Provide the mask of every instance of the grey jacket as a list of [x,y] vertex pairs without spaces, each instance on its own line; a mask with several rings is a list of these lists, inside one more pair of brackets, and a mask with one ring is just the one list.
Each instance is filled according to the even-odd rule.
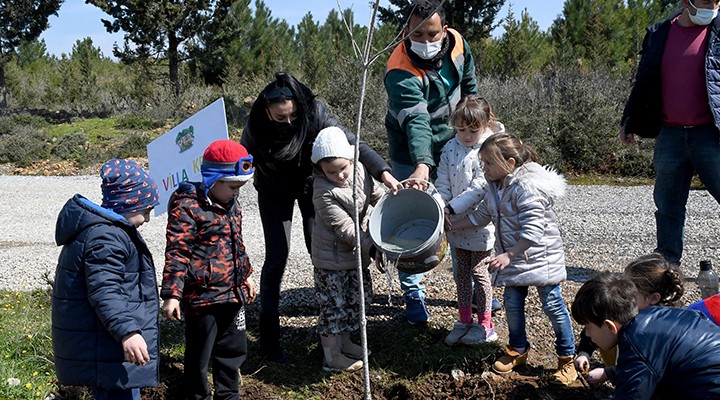
[[[334,270],[350,270],[356,268],[354,214],[352,179],[348,180],[347,185],[341,186],[328,180],[322,172],[314,174],[313,199],[316,214],[312,234],[312,261],[315,268]],[[361,233],[362,261],[364,268],[370,264],[369,251],[374,245],[367,231],[368,207],[376,204],[386,191],[376,183],[360,162],[359,164],[357,194],[361,223]]]
[[[552,208],[555,200],[564,195],[566,187],[566,183],[563,177],[553,170],[544,167],[534,162],[530,162],[519,167],[502,182],[495,181],[489,183],[484,200],[470,218],[473,223],[480,226],[493,221],[496,229],[496,251],[501,254],[512,247],[522,238],[534,243],[528,250],[512,259],[509,266],[498,273],[495,284],[499,286],[544,286],[557,284],[566,279],[565,259],[562,240],[556,220],[556,215]],[[505,186],[500,195],[501,185]]]

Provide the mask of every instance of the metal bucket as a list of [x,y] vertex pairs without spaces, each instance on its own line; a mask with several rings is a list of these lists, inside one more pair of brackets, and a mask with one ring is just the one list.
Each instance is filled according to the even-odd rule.
[[[444,215],[442,207],[434,197],[426,191],[409,188],[400,190],[396,194],[388,193],[375,206],[370,217],[368,228],[370,236],[375,246],[391,260],[398,260],[397,269],[407,273],[419,273],[429,271],[441,262],[447,252],[447,243],[443,229],[444,223]],[[428,188],[433,186],[428,183]]]

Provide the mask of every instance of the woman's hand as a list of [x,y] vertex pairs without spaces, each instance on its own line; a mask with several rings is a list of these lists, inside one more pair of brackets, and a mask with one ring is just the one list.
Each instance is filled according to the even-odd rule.
[[246,281],[248,292],[248,296],[247,300],[248,304],[252,303],[255,301],[257,294],[256,287],[254,281],[250,278],[249,277]]
[[386,171],[384,171],[381,175],[381,179],[385,186],[392,190],[394,194],[395,193],[399,190],[403,188],[403,186],[390,172]]
[[180,308],[179,299],[171,298],[164,300],[162,308],[162,313],[168,320],[172,321],[176,321],[180,320],[181,316],[181,312]]

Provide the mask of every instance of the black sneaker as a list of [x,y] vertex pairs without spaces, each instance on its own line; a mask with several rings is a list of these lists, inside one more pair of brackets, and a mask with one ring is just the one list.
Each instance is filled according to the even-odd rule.
[[288,363],[288,359],[287,355],[281,347],[277,347],[277,348],[267,351],[260,350],[260,354],[263,360],[275,364],[284,365]]

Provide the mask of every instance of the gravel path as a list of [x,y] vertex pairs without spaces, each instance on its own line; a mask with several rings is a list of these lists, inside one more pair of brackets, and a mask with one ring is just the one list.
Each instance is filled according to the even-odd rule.
[[[569,280],[562,284],[565,299],[569,302],[580,285],[598,270],[620,271],[628,261],[653,249],[655,244],[652,187],[573,186],[556,207],[564,240]],[[46,276],[52,277],[60,248],[54,244],[54,231],[57,214],[67,200],[77,192],[96,202],[100,202],[100,179],[92,176],[68,177],[0,176],[0,224],[3,233],[0,237],[0,289],[26,290],[48,286]],[[682,270],[687,280],[685,302],[699,299],[699,292],[694,282],[700,259],[710,259],[720,268],[720,207],[706,191],[692,191],[688,204],[685,253]],[[305,251],[298,211],[296,212],[290,259],[283,283],[281,310],[284,314],[283,325],[311,326],[316,319],[308,309],[314,309],[311,260]],[[454,317],[456,296],[451,274],[445,263],[427,277],[429,307],[435,321],[442,326]],[[255,269],[254,278],[258,283],[264,254],[263,238],[254,189],[249,186],[241,190],[241,203],[244,209],[244,240]],[[369,316],[369,320],[401,317],[403,307],[397,304],[400,293],[396,282],[392,292],[395,306],[387,308],[388,280],[373,270],[374,289],[380,312]],[[166,213],[139,228],[153,253],[159,278],[163,267],[164,236]],[[539,338],[552,334],[549,324],[542,313],[536,296],[533,292],[528,299],[528,333]],[[501,337],[508,337],[502,312],[495,319]],[[552,353],[552,339],[544,339],[536,348]],[[501,296],[501,289],[496,289],[496,296]]]

